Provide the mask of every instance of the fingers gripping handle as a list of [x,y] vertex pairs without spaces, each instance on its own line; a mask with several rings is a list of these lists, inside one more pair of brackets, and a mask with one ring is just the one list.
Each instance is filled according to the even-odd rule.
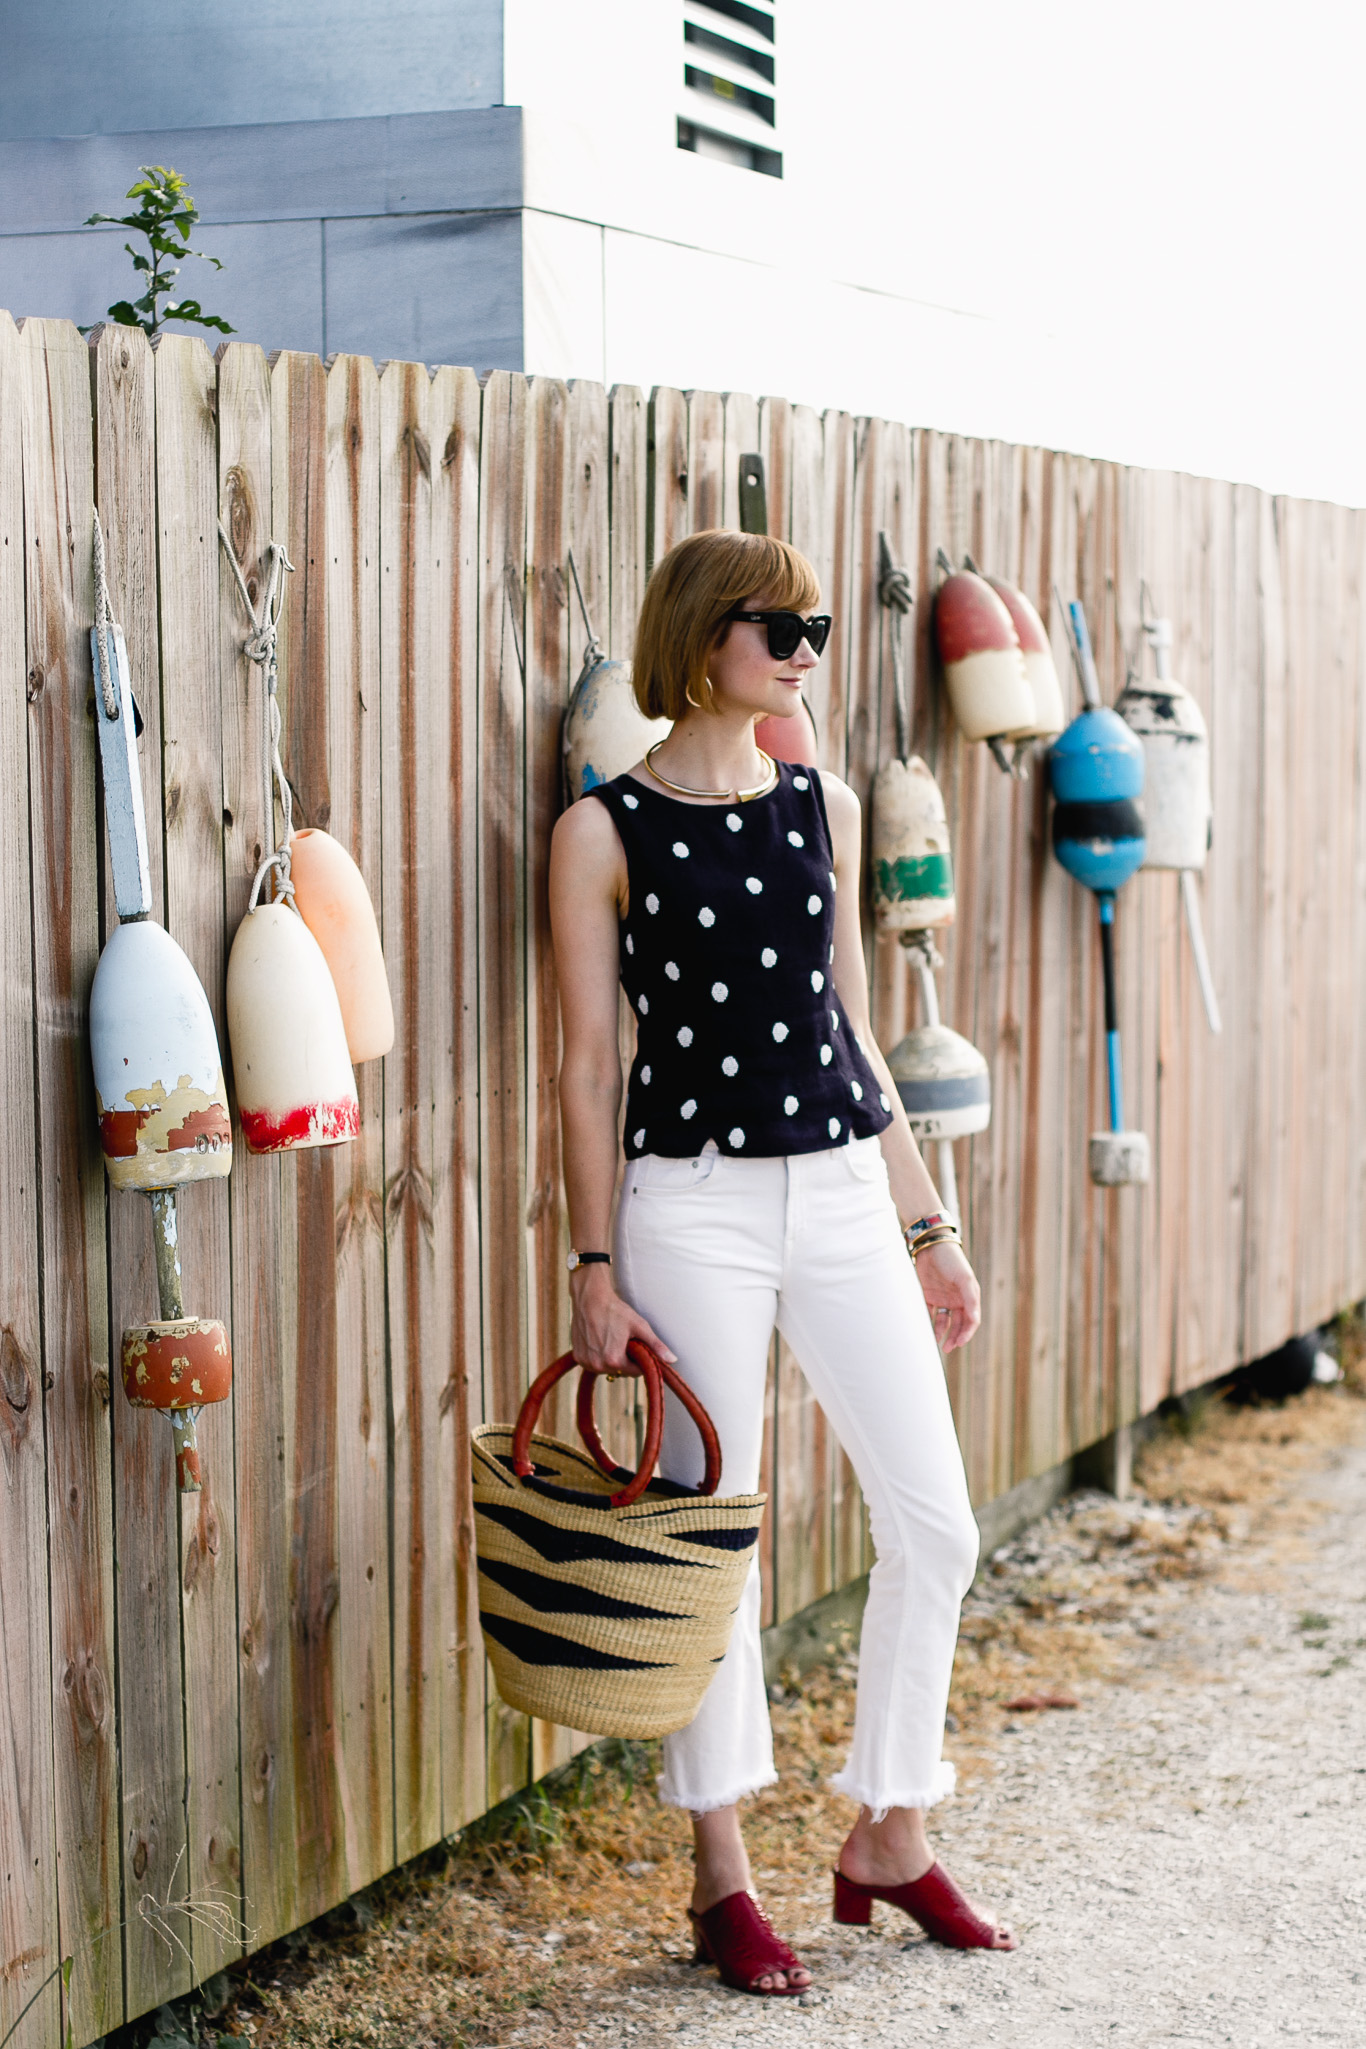
[[[714,1425],[695,1393],[668,1364],[658,1359],[642,1342],[633,1339],[627,1347],[630,1369],[645,1379],[647,1398],[647,1429],[638,1471],[628,1485],[612,1497],[613,1507],[628,1507],[643,1494],[654,1471],[662,1439],[664,1416],[663,1390],[666,1385],[683,1404],[699,1430],[704,1449],[705,1471],[699,1494],[714,1495],[721,1479],[721,1452]],[[569,1352],[551,1364],[533,1384],[523,1402],[515,1428],[512,1449],[513,1469],[520,1479],[530,1477],[534,1469],[530,1454],[531,1437],[547,1394],[576,1363]],[[588,1451],[606,1476],[613,1479],[620,1470],[603,1446],[592,1411],[598,1375],[584,1372],[580,1384],[577,1407],[578,1428]]]

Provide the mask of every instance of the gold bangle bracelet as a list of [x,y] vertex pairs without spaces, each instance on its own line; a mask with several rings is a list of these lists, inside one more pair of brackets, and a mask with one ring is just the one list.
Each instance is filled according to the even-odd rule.
[[916,1261],[921,1253],[936,1246],[949,1243],[961,1245],[961,1235],[955,1230],[947,1230],[925,1235],[908,1248],[913,1261]]

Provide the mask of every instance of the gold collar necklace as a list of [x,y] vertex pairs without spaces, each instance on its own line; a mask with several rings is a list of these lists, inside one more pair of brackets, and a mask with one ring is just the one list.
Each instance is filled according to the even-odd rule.
[[700,790],[671,781],[654,766],[652,757],[665,742],[660,740],[647,750],[644,761],[648,771],[656,780],[670,790],[683,795],[704,799],[738,801],[745,803],[769,793],[779,780],[776,761],[761,748],[757,750],[767,766],[763,782],[748,790]]

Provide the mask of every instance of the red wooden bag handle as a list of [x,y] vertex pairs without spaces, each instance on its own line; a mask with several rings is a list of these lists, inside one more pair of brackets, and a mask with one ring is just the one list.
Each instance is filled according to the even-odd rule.
[[[675,1371],[636,1339],[626,1346],[631,1371],[645,1378],[647,1397],[647,1430],[638,1471],[627,1486],[611,1497],[612,1507],[628,1507],[644,1493],[658,1460],[664,1417],[663,1388],[666,1384],[688,1410],[702,1437],[705,1461],[704,1479],[698,1491],[701,1495],[715,1494],[721,1475],[721,1452],[715,1428],[700,1400]],[[530,1452],[531,1437],[547,1394],[576,1365],[572,1353],[566,1353],[544,1370],[530,1388],[520,1408],[513,1435],[512,1464],[518,1478],[529,1478],[534,1470]],[[583,1372],[576,1409],[580,1433],[592,1457],[607,1477],[614,1478],[619,1469],[604,1449],[593,1415],[593,1402],[599,1375]]]

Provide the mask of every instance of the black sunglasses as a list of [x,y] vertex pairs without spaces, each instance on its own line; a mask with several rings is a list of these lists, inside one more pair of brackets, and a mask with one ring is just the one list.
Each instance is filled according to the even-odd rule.
[[791,659],[804,639],[818,657],[823,652],[833,624],[831,615],[814,615],[808,619],[791,610],[744,610],[736,608],[726,615],[727,619],[764,625],[767,630],[768,651],[773,659],[783,661]]

